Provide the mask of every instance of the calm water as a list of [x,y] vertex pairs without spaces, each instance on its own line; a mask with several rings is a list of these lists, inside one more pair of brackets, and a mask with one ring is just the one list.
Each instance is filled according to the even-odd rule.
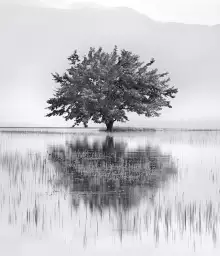
[[0,132],[0,255],[46,255],[154,255],[219,255],[220,249],[220,132],[187,132],[167,131],[139,133],[116,133],[111,136],[93,131],[82,133],[69,134],[69,130],[62,134],[57,130],[51,134],[44,130],[40,133],[31,133],[29,128],[28,132]]

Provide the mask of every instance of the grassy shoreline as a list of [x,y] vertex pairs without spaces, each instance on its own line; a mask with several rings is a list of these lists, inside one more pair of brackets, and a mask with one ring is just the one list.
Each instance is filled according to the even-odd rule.
[[[81,127],[32,127],[0,127],[0,133],[23,133],[27,134],[30,133],[51,134],[76,134],[80,133],[87,134],[103,132],[107,133],[106,128],[104,127],[89,127],[87,128]],[[220,130],[220,129],[197,129],[175,128],[159,128],[137,127],[123,127],[115,126],[117,127],[113,127],[113,129],[112,133],[123,132],[155,132],[159,131],[166,132],[172,131],[187,132],[219,132]]]

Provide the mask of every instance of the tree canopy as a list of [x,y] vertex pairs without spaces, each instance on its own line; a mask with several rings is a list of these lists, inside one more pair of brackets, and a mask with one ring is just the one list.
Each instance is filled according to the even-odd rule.
[[163,107],[167,107],[171,108],[170,102],[170,98],[174,98],[178,90],[169,84],[170,80],[168,73],[159,73],[157,69],[150,68],[156,60],[152,59],[147,63],[141,62],[139,56],[127,50],[118,50],[116,45],[111,53],[104,52],[102,47],[96,49],[91,47],[87,54],[81,59],[76,50],[69,58],[70,66],[62,76],[57,73],[53,74],[54,81],[60,85],[56,90],[53,97],[48,100],[50,113],[46,116],[63,116],[66,120],[75,120],[74,126],[83,123],[86,127],[90,119],[96,123],[103,123],[107,126],[107,131],[111,131],[115,121],[122,122],[128,121],[127,112],[135,112],[139,115],[144,115],[147,117],[159,116]]

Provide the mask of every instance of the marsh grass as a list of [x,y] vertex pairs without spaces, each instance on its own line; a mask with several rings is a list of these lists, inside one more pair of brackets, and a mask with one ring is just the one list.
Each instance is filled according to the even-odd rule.
[[[113,127],[113,131],[111,132],[154,132],[158,130],[158,129],[151,128],[141,127]],[[100,128],[99,131],[106,131],[106,129],[104,128]]]
[[83,131],[79,130],[79,131],[70,130],[75,128],[69,128],[69,130],[71,131],[66,130],[65,132],[65,129],[60,131],[42,130],[8,130],[0,130],[0,133],[5,134],[17,134],[26,135],[30,134],[41,135],[45,134],[46,135],[78,135],[76,136],[85,135],[92,135],[97,131],[93,130],[92,132],[92,129],[87,131]]

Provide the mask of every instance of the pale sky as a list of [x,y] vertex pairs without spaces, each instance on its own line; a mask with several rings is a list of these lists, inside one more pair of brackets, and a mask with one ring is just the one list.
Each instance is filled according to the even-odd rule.
[[124,6],[132,8],[147,15],[152,18],[157,20],[164,21],[173,21],[186,23],[205,24],[211,25],[216,24],[220,24],[220,0],[79,0],[39,0],[51,6],[59,8],[67,8],[72,3],[81,2],[79,3],[91,2],[106,6],[114,7],[119,6]]
[[[11,30],[7,31],[8,19],[4,19],[5,15],[0,23],[0,30],[2,37],[0,50],[1,54],[0,64],[4,83],[0,84],[1,93],[0,102],[0,108],[4,109],[0,113],[0,125],[20,125],[24,126],[29,125],[55,126],[72,125],[65,122],[62,117],[49,118],[45,118],[46,110],[46,101],[49,97],[50,84],[44,87],[44,82],[50,81],[52,87],[52,80],[49,73],[57,71],[56,65],[66,58],[64,47],[71,47],[62,40],[56,42],[50,51],[50,44],[54,42],[54,33],[52,29],[45,41],[45,48],[42,40],[47,34],[47,30],[41,31],[41,27],[34,18],[33,21],[40,36],[36,37],[36,41],[30,41],[31,45],[28,44],[29,40],[29,35],[24,31],[29,26],[24,26],[23,35],[17,34],[17,28],[12,18]],[[160,119],[150,119],[143,123],[143,116],[139,117],[129,117],[131,121],[127,126],[132,126],[132,124],[149,125],[151,127],[169,127],[179,125],[184,129],[184,125],[190,128],[200,127],[207,128],[220,128],[220,116],[218,111],[220,104],[218,97],[219,88],[218,83],[218,62],[219,58],[218,43],[220,39],[218,31],[208,27],[201,31],[196,27],[188,25],[190,34],[198,29],[198,37],[195,36],[195,41],[189,42],[186,32],[183,43],[180,47],[176,45],[180,41],[176,38],[175,34],[171,35],[171,46],[175,45],[175,50],[166,43],[169,52],[175,55],[173,59],[179,62],[174,64],[182,67],[185,62],[185,56],[184,51],[193,64],[197,73],[193,74],[188,69],[189,78],[181,79],[177,76],[185,73],[181,69],[171,64],[172,58],[168,60],[165,50],[160,52],[160,48],[165,43],[161,40],[161,44],[154,44],[154,38],[151,45],[155,45],[154,50],[159,50],[158,56],[161,61],[162,67],[166,61],[171,69],[171,80],[173,76],[175,82],[180,81],[180,89],[185,83],[188,87],[192,86],[193,93],[187,94],[187,106],[183,103],[185,94],[180,91],[173,103],[173,110],[167,109],[162,114]],[[105,0],[95,0],[96,4],[111,7],[123,6],[132,8],[149,16],[150,18],[161,21],[171,21],[195,24],[220,24],[220,0],[113,0],[109,1]],[[17,3],[28,5],[47,6],[57,8],[70,8],[73,3],[80,2],[76,0],[0,0],[0,3]],[[136,49],[140,47],[142,54],[147,54],[144,44],[138,41],[142,38],[142,34],[137,34],[139,39],[133,42],[131,39],[130,45]],[[53,56],[54,62],[55,63],[53,68],[53,61],[47,61],[45,56],[41,56],[35,61],[37,54],[41,55],[41,51],[45,54],[47,48],[49,56]],[[205,67],[211,66],[202,80],[199,72],[203,69],[206,59],[208,64]],[[14,59],[13,52],[20,56],[15,64],[16,66],[11,72],[11,59]],[[87,43],[83,43],[86,36],[82,33],[79,39],[81,47],[87,47]],[[69,37],[69,32],[64,31],[65,38],[69,38],[72,42],[76,39],[74,33]],[[39,61],[41,58],[46,61],[44,71]],[[196,88],[207,88],[210,83],[211,89],[200,90],[196,95]],[[60,20],[56,24],[48,22],[48,28],[56,27]],[[81,4],[88,2],[92,4],[94,0],[80,0]],[[101,36],[102,43],[108,45],[104,36]],[[64,54],[57,54],[57,49],[63,49]],[[205,37],[201,40],[205,43],[200,45],[200,36]],[[123,38],[117,41],[124,45]],[[55,12],[59,20],[59,14],[64,12]],[[132,35],[125,31],[125,35],[131,37]],[[22,55],[17,54],[20,50],[21,46]],[[180,55],[178,49],[184,49]],[[109,36],[111,44],[115,38],[111,39]],[[9,107],[8,102],[14,102]],[[200,54],[205,59],[200,59]],[[98,43],[94,39],[93,44]],[[191,121],[191,127],[187,126]],[[16,37],[18,44],[14,41]],[[187,53],[189,47],[190,55]],[[45,20],[42,24],[46,24]],[[146,41],[147,37],[143,37]],[[167,125],[163,123],[167,121]]]

